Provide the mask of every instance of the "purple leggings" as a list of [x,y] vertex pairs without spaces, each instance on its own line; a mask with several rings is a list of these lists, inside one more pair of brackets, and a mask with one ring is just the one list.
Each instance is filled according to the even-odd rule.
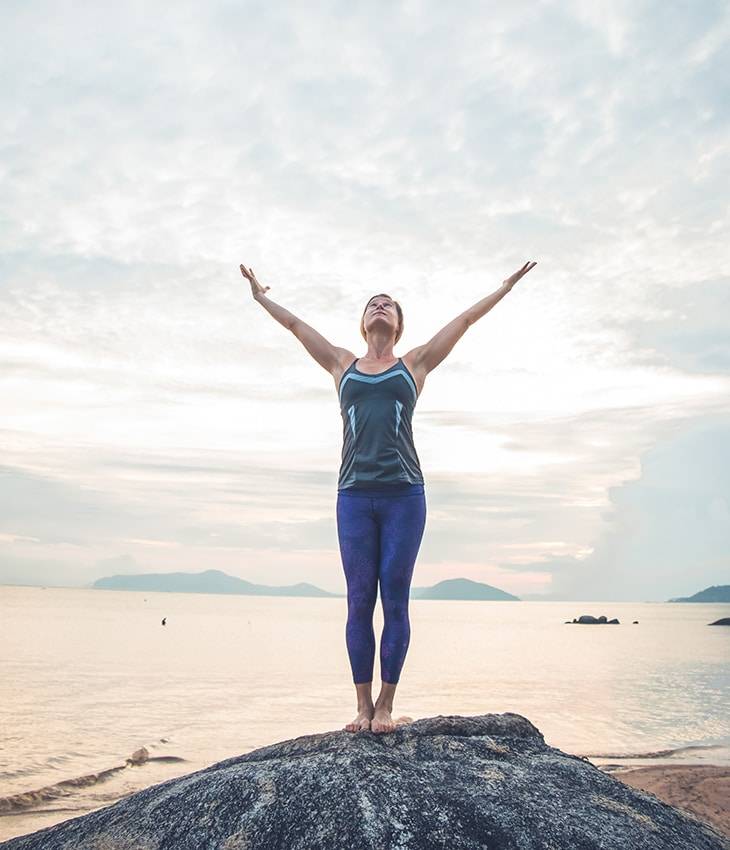
[[408,608],[411,580],[426,521],[426,502],[423,484],[408,484],[372,489],[348,488],[337,492],[337,528],[341,557],[347,583],[348,615],[346,627],[346,642],[354,683],[372,682],[375,651],[375,638],[372,619],[379,585],[384,622],[380,645],[381,681],[394,684],[398,682],[410,640],[410,626]]

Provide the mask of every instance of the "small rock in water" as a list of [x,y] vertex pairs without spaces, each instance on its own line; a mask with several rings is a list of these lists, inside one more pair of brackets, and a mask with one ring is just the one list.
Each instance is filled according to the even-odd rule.
[[136,765],[142,764],[148,760],[149,756],[148,750],[144,746],[134,752],[125,762],[130,763]]

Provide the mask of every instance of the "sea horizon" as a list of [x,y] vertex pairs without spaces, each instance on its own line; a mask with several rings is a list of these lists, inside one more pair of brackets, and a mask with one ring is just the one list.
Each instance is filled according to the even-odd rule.
[[[81,585],[26,584],[4,583],[0,582],[0,589],[5,587],[14,588],[61,589],[90,590],[98,592],[157,593],[164,595],[171,594],[215,596],[240,596],[256,598],[309,599],[328,598],[323,597],[257,593],[222,592],[193,590],[189,591],[185,590],[164,591],[140,589],[100,588],[93,587],[93,582]],[[725,605],[730,611],[730,603],[718,602],[674,602],[670,600],[639,600],[563,599],[541,599],[530,596],[520,597],[515,593],[516,599],[411,599],[411,601],[438,602],[531,602],[584,604],[597,605],[630,604],[679,604],[702,605]],[[333,591],[325,591],[331,598],[346,599],[346,593],[339,594]],[[323,590],[311,582],[303,582]],[[434,585],[422,585],[422,587],[430,587]],[[283,587],[292,585],[280,585]]]

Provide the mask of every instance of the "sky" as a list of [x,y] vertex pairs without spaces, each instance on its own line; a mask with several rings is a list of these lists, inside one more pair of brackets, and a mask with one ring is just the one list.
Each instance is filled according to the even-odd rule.
[[282,585],[306,581],[338,594],[346,592],[334,518],[343,426],[334,380],[253,298],[238,263],[252,266],[271,297],[339,346],[366,354],[358,323],[368,298],[383,291],[401,302],[405,322],[396,357],[429,340],[444,324],[490,293],[529,259],[538,265],[469,330],[427,379],[413,418],[414,437],[426,487],[427,523],[413,578],[416,588],[459,576],[484,582],[528,600],[662,601],[730,580],[730,7],[726,2],[511,2],[279,3],[75,4],[3,2],[0,79],[0,583],[84,586],[107,574],[219,569],[256,583]]

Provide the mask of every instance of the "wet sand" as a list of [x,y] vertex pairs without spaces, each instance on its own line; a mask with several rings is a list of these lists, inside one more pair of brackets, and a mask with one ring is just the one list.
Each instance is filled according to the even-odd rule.
[[633,787],[649,792],[664,802],[690,812],[701,819],[711,824],[719,831],[730,837],[730,766],[698,765],[673,765],[669,766],[650,766],[611,773],[612,776]]

